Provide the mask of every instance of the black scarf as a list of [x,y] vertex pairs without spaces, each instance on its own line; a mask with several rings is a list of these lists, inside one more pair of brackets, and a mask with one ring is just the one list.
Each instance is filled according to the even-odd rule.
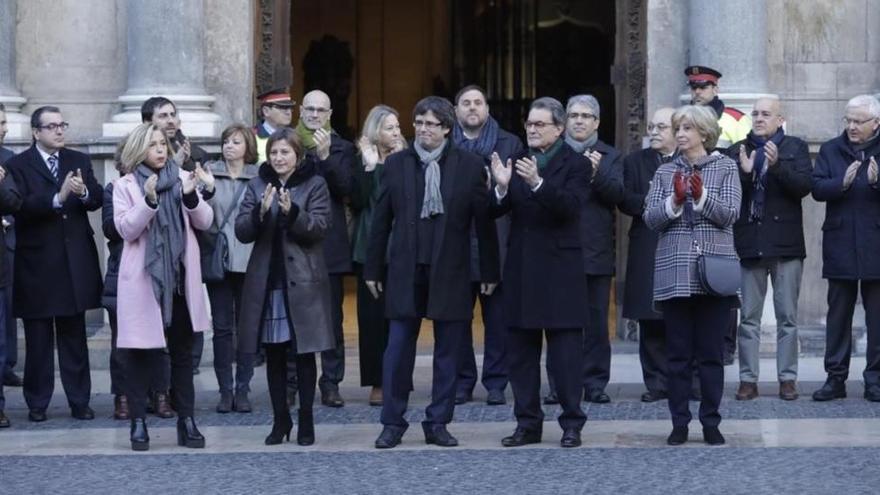
[[778,149],[785,136],[783,128],[781,126],[771,137],[767,138],[760,137],[751,132],[747,135],[747,142],[755,151],[753,174],[753,184],[754,190],[751,198],[749,222],[753,222],[760,221],[763,217],[766,192],[767,178],[767,173],[768,169],[765,165],[766,159],[765,151],[764,147],[768,141],[772,142],[776,145]]
[[475,153],[486,159],[489,159],[496,146],[499,132],[499,126],[493,117],[489,116],[482,128],[478,137],[474,139],[469,139],[465,136],[462,128],[457,121],[453,128],[453,141],[456,147]]

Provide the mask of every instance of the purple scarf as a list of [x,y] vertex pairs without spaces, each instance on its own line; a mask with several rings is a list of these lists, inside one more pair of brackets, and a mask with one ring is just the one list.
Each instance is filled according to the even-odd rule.
[[769,139],[757,136],[750,132],[747,136],[747,142],[755,151],[753,174],[753,184],[754,190],[751,198],[749,222],[755,222],[763,218],[768,168],[765,166],[766,158],[764,147],[768,141],[772,141],[777,147],[777,149],[785,136],[783,128],[781,127]]

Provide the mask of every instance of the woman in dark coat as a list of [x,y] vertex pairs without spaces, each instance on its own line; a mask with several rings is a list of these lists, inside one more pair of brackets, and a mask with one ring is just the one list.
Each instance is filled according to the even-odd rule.
[[300,398],[297,438],[299,445],[314,444],[313,406],[317,379],[315,353],[333,348],[335,344],[330,317],[330,288],[321,244],[331,225],[330,195],[324,179],[317,175],[313,161],[304,159],[304,150],[294,130],[285,127],[271,135],[266,143],[269,160],[261,165],[257,176],[250,181],[236,218],[235,233],[240,242],[254,242],[254,247],[248,265],[242,292],[249,295],[243,302],[239,321],[242,352],[254,353],[259,342],[265,346],[267,379],[274,415],[273,429],[264,441],[268,445],[279,444],[285,436],[289,440],[292,423],[286,399],[287,352],[295,352]]

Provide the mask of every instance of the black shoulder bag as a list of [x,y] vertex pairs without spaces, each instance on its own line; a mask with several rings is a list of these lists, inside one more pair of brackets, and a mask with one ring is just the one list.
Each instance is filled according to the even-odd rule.
[[230,219],[232,212],[234,211],[243,192],[246,187],[246,183],[242,183],[239,187],[231,206],[227,211],[221,223],[219,224],[217,233],[212,235],[205,231],[200,237],[200,262],[203,282],[219,282],[224,280],[228,265],[229,260],[228,245],[228,241],[223,233],[224,228]]

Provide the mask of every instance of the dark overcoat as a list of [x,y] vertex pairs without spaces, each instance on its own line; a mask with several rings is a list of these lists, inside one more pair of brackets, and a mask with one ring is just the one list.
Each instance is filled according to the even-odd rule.
[[352,272],[351,247],[346,220],[345,205],[354,188],[353,171],[356,164],[354,146],[334,133],[331,137],[330,153],[327,160],[321,161],[310,151],[307,156],[316,162],[318,174],[324,178],[331,198],[332,225],[323,242],[325,263],[329,274],[343,274]]
[[[23,199],[21,209],[15,214],[17,243],[14,267],[14,313],[17,318],[46,318],[58,316],[71,316],[100,306],[102,283],[97,251],[94,240],[94,233],[87,214],[101,207],[103,200],[103,189],[95,179],[88,155],[66,148],[59,150],[59,181],[55,180],[35,146],[31,147],[8,161],[6,167],[12,175]],[[53,197],[60,190],[61,182],[68,172],[76,173],[79,168],[89,193],[86,201],[70,194],[60,209],[53,208]]]
[[511,227],[508,253],[504,268],[504,310],[507,326],[515,328],[581,328],[587,325],[588,313],[586,277],[580,269],[583,263],[579,219],[589,183],[587,158],[576,153],[569,146],[563,146],[540,173],[543,183],[535,193],[514,171],[507,193],[501,201],[494,200],[492,210],[494,217],[510,213]]
[[240,242],[254,244],[242,289],[244,295],[239,320],[239,344],[244,352],[255,352],[260,341],[261,323],[269,282],[272,254],[278,222],[282,222],[283,239],[282,243],[286,280],[286,292],[289,315],[295,333],[297,352],[303,354],[322,351],[336,347],[331,325],[329,279],[324,260],[323,241],[332,224],[330,196],[325,180],[317,174],[290,189],[291,200],[299,207],[299,213],[294,217],[281,213],[276,199],[261,221],[259,217],[262,195],[275,174],[267,162],[259,168],[258,176],[250,180],[235,221],[235,233]]
[[616,149],[600,140],[591,149],[603,155],[596,173],[590,180],[589,175],[592,170],[592,163],[587,159],[586,166],[590,184],[585,199],[581,204],[580,225],[583,244],[583,261],[584,273],[590,275],[613,275],[615,270],[614,227],[616,206],[623,199],[624,193],[621,153]]

